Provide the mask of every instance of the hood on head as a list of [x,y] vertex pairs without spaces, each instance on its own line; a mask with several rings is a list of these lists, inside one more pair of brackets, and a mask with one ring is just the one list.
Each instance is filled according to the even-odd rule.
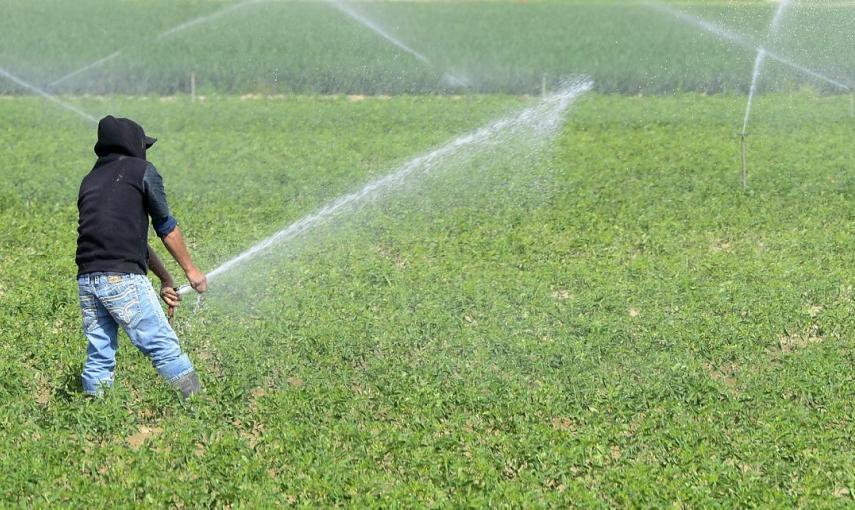
[[100,120],[98,127],[98,140],[94,148],[95,153],[100,157],[115,154],[123,155],[145,159],[147,149],[157,140],[146,136],[142,127],[134,121],[124,118],[116,118],[109,115]]

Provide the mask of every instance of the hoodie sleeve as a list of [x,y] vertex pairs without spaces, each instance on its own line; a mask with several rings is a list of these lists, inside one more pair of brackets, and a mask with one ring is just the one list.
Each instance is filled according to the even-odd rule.
[[149,163],[146,168],[143,180],[144,198],[146,210],[151,219],[153,228],[159,237],[164,237],[173,231],[177,225],[177,221],[171,214],[168,205],[166,197],[162,178],[154,166]]

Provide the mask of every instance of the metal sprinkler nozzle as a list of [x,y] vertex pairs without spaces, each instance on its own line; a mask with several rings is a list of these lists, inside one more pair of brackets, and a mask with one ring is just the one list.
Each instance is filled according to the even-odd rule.
[[[191,287],[187,284],[180,287],[174,287],[174,289],[179,295],[179,297],[189,291]],[[175,307],[168,307],[167,314],[168,322],[171,326],[175,313]]]
[[[179,297],[189,293],[192,288],[189,284],[185,284],[179,287],[172,287],[178,293]],[[168,322],[171,324],[175,314],[175,307],[168,307],[167,314]]]
[[[175,313],[175,307],[171,306],[168,306],[167,311],[167,315],[168,323],[171,325],[173,321]],[[177,293],[179,289],[177,287],[173,287],[173,291],[174,289]]]

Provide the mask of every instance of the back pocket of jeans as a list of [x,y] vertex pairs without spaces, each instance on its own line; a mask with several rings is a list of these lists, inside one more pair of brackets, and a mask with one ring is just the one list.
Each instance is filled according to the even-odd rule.
[[117,322],[124,326],[133,327],[140,321],[141,311],[137,291],[133,284],[126,283],[114,286],[107,292],[100,296],[100,300]]

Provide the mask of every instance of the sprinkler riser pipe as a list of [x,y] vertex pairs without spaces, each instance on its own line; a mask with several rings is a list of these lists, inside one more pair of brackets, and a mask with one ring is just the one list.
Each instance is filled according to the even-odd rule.
[[747,157],[746,136],[745,132],[739,134],[740,139],[741,151],[741,179],[743,187],[747,187],[747,180],[748,176],[747,165]]

